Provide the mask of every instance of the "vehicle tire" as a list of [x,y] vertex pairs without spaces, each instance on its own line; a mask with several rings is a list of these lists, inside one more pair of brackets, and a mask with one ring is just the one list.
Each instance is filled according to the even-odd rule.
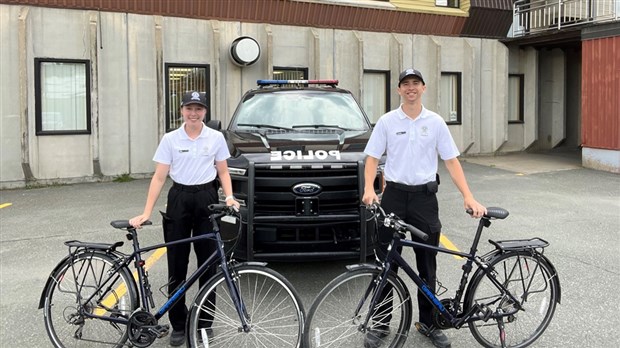
[[[242,264],[234,268],[233,280],[245,305],[251,328],[249,332],[244,332],[234,303],[231,297],[224,274],[220,272],[203,287],[199,291],[190,310],[187,323],[188,341],[189,347],[201,347],[206,346],[202,340],[208,339],[208,347],[300,347],[303,333],[304,312],[302,303],[298,294],[291,284],[281,274],[262,266]],[[209,317],[213,319],[211,324]]]
[[[49,283],[45,291],[44,314],[44,320],[47,333],[55,347],[122,347],[128,336],[126,325],[117,324],[104,320],[84,317],[83,313],[96,314],[107,317],[122,317],[127,319],[138,306],[137,291],[131,272],[125,267],[118,269],[116,260],[104,252],[95,251],[82,253],[66,260],[52,275]],[[116,271],[115,275],[105,283],[108,276]],[[93,295],[92,299],[88,300]]]
[[[359,329],[368,314],[369,306],[380,273],[379,269],[365,268],[346,272],[333,280],[321,290],[308,313],[305,330],[305,347],[365,347],[366,333]],[[406,341],[412,318],[412,306],[410,294],[400,279],[392,273],[387,280],[386,288],[392,287],[391,296],[387,296],[382,303],[392,302],[391,310],[386,308],[373,310],[377,313],[373,318],[384,317],[389,324],[389,329],[386,336],[382,338],[381,347],[401,347]],[[379,330],[379,321],[371,321],[368,330]],[[361,302],[361,310],[356,315],[355,311]]]
[[[523,310],[503,318],[505,329],[506,346],[515,348],[528,346],[541,336],[549,324],[554,314],[559,294],[559,284],[555,270],[542,256],[525,251],[516,251],[498,255],[489,262],[489,268],[494,269],[497,280],[516,298],[520,300]],[[499,308],[506,312],[514,310],[515,304],[494,285],[484,272],[477,272],[472,278],[465,300],[466,309],[476,305],[482,305],[486,307],[493,313]],[[485,347],[501,347],[498,325],[495,320],[469,322],[469,329],[476,340]]]

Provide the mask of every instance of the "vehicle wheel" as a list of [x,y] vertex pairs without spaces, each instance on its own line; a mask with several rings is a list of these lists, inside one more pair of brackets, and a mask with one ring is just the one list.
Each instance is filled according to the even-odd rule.
[[132,275],[127,268],[122,268],[109,279],[107,278],[117,270],[116,260],[104,253],[95,251],[82,253],[66,261],[52,276],[51,282],[45,291],[44,316],[45,327],[54,347],[122,347],[128,336],[126,326],[101,319],[88,318],[83,314],[88,313],[108,317],[121,317],[127,319],[138,306],[137,292]]
[[[360,328],[368,314],[369,306],[380,271],[373,269],[358,269],[342,274],[329,283],[318,295],[308,313],[305,331],[305,347],[364,347],[367,333]],[[411,323],[412,311],[411,297],[399,278],[391,274],[387,280],[386,289],[384,298],[374,311],[368,330],[370,332],[381,332],[376,337],[382,341],[381,347],[401,347],[406,340]],[[361,309],[356,314],[356,309],[361,305]]]
[[[250,325],[250,332],[244,332],[234,303],[232,299],[223,274],[221,272],[201,288],[191,308],[187,322],[188,342],[190,347],[300,347],[303,333],[304,310],[299,296],[294,288],[283,276],[272,270],[261,266],[242,265],[235,268],[233,279],[244,302]],[[208,338],[208,345],[203,344]]]
[[[494,270],[497,279],[515,298],[519,300],[523,310],[503,318],[505,329],[506,346],[515,348],[529,346],[544,332],[553,317],[556,306],[559,287],[554,269],[542,257],[538,257],[529,252],[511,252],[498,256],[489,262],[489,267]],[[487,308],[494,314],[499,307],[504,313],[512,311],[516,308],[515,303],[499,290],[483,272],[479,272],[472,279],[470,287],[467,292],[465,302],[468,308],[474,305],[479,305]],[[470,332],[480,344],[486,347],[501,347],[498,325],[494,319],[486,321],[477,321],[469,324]]]

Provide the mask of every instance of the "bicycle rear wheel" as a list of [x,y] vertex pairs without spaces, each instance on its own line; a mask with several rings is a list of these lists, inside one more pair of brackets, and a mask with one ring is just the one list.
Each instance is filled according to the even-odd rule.
[[[380,271],[375,269],[367,268],[349,271],[332,280],[318,295],[308,313],[304,338],[306,347],[364,347],[367,333],[359,328],[368,315],[369,307]],[[375,307],[368,329],[370,334],[379,333],[374,336],[381,342],[381,347],[401,347],[406,340],[412,319],[412,307],[410,295],[399,278],[391,274],[387,280],[386,289],[392,289],[384,291],[385,296]],[[354,313],[360,302],[362,306],[359,313]]]
[[[520,302],[523,309],[514,314],[504,317],[506,347],[518,348],[528,346],[543,334],[554,314],[559,293],[559,285],[555,271],[541,255],[524,252],[510,252],[499,256],[490,262],[489,267],[495,270],[496,279]],[[482,271],[473,277],[466,298],[466,303],[470,306],[477,304],[489,308],[494,314],[498,308],[505,313],[514,311],[517,305],[500,291]],[[485,347],[501,347],[498,325],[494,319],[486,322],[478,321],[469,324],[469,329],[476,340]]]
[[[46,330],[54,346],[59,348],[66,347],[122,347],[127,338],[126,325],[113,323],[104,319],[88,318],[85,314],[92,314],[110,318],[117,318],[121,317],[127,319],[138,305],[135,283],[131,274],[126,268],[116,269],[116,263],[113,258],[102,252],[95,251],[82,253],[68,260],[53,273],[45,290],[44,319]],[[93,294],[95,295],[91,300],[87,301]]]
[[233,279],[245,306],[249,318],[250,332],[243,332],[240,319],[226,283],[223,273],[219,273],[206,284],[199,292],[189,313],[187,327],[189,347],[300,347],[303,331],[303,322],[304,312],[302,303],[299,296],[293,287],[283,276],[272,270],[261,266],[241,265],[233,268]]

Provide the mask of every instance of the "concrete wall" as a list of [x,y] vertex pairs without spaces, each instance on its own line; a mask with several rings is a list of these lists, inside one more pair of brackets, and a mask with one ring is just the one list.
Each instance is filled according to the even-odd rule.
[[[439,110],[439,82],[441,71],[462,72],[462,124],[449,126],[461,151],[468,154],[495,153],[510,138],[506,118],[506,97],[509,54],[507,48],[496,40],[366,32],[234,22],[210,21],[181,18],[5,5],[0,5],[0,38],[2,42],[0,53],[0,89],[1,93],[0,114],[2,143],[0,184],[3,188],[42,183],[105,180],[128,172],[135,177],[150,175],[154,168],[152,156],[164,131],[164,63],[209,64],[211,116],[226,126],[243,92],[254,87],[257,79],[270,77],[274,66],[308,67],[310,78],[339,79],[341,87],[351,90],[359,100],[362,93],[363,69],[391,71],[391,106],[396,107],[399,103],[396,87],[398,75],[404,68],[414,66],[424,74],[428,88],[423,102],[428,109]],[[87,59],[91,61],[91,91],[92,135],[35,136],[35,117],[34,58],[56,58]],[[228,54],[231,41],[242,35],[254,37],[261,45],[261,57],[256,64],[242,68],[233,64]],[[517,139],[510,139],[513,148],[523,149],[531,137],[531,129]],[[524,68],[531,65],[529,54],[523,63]],[[528,75],[526,84],[536,79]],[[526,74],[537,73],[526,68]]]
[[511,152],[522,151],[526,149],[538,139],[537,128],[537,124],[538,88],[536,76],[538,76],[538,51],[532,48],[520,49],[517,47],[511,47],[509,55],[509,74],[524,74],[524,108],[523,123],[512,123],[508,124],[507,133],[507,141],[501,148],[500,152]]
[[584,167],[620,174],[620,151],[604,149],[598,149],[594,148],[584,147],[582,150],[582,163]]
[[561,49],[553,49],[551,50],[542,50],[539,55],[539,62],[540,66],[539,75],[539,93],[540,97],[538,114],[539,118],[538,141],[536,145],[536,149],[541,150],[547,150],[555,147],[566,138],[566,107],[565,103],[566,97],[566,57]]

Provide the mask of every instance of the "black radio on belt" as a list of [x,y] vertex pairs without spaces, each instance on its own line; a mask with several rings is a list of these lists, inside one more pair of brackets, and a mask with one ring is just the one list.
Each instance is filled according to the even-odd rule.
[[438,192],[438,185],[439,185],[437,181],[432,181],[427,183],[426,182],[427,193],[430,194],[434,194]]
[[440,180],[438,172],[436,175],[436,180],[434,181],[428,182],[426,185],[428,195],[429,194],[434,194],[438,192],[438,187],[440,183]]

